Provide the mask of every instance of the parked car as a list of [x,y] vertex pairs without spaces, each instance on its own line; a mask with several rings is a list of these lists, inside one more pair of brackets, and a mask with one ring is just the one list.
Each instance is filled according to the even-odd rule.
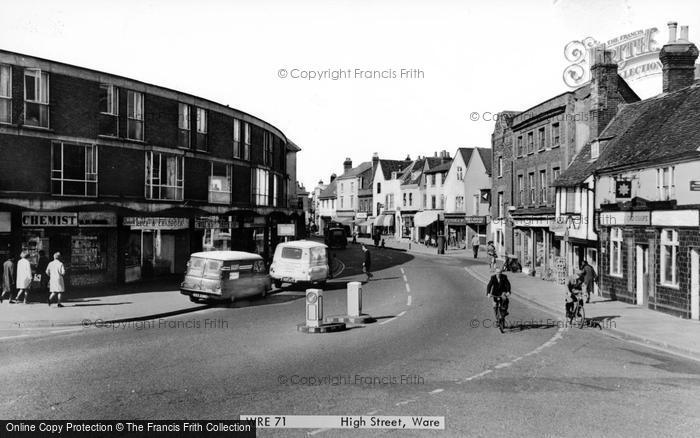
[[303,240],[279,243],[276,249],[270,269],[270,275],[274,282],[275,286],[279,288],[283,283],[324,286],[327,280],[332,277],[330,253],[326,245],[318,242]]
[[181,294],[188,295],[193,302],[226,301],[232,302],[234,299],[257,295],[265,296],[272,287],[272,280],[266,269],[265,262],[260,255],[252,253],[236,251],[205,251],[191,254],[184,279],[180,287]]

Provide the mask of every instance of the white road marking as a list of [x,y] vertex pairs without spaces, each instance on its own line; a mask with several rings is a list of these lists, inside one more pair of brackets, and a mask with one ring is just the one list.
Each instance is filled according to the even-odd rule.
[[396,403],[395,406],[399,406],[406,405],[408,404],[417,401],[414,399],[408,399],[410,400],[406,400]]
[[403,279],[405,283],[406,282],[407,284],[408,281],[406,275],[403,275]]
[[405,283],[405,287],[407,292],[409,293],[411,292],[410,285],[407,283]]
[[410,294],[407,298],[407,306],[411,306],[412,302],[412,298]]
[[405,272],[403,268],[400,268],[401,273],[404,274],[405,274]]
[[373,411],[372,411],[366,414],[367,415],[373,415],[377,413],[379,411],[375,410]]
[[407,312],[405,311],[400,312],[397,316],[398,317],[400,317],[406,314]]
[[307,436],[312,436],[322,432],[330,430],[331,429],[318,429],[307,433]]
[[379,325],[383,325],[388,323],[406,314],[406,311],[402,311],[396,316],[385,321],[379,323]]
[[497,369],[505,368],[510,366],[513,364],[510,362],[505,362],[507,363],[502,363],[495,366],[494,368]]
[[430,392],[431,396],[432,394],[436,394],[440,393],[444,391],[444,389],[436,389]]

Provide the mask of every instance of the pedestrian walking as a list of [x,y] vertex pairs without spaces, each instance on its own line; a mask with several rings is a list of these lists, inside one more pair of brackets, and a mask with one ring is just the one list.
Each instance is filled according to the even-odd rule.
[[50,295],[48,299],[48,305],[50,306],[53,299],[57,296],[57,307],[64,307],[61,302],[63,293],[65,292],[65,288],[64,277],[66,272],[63,264],[60,260],[61,255],[60,252],[56,252],[53,256],[54,260],[48,264],[45,274],[49,277],[49,287]]
[[472,242],[473,254],[475,260],[478,256],[478,252],[480,243],[480,239],[478,235],[476,234],[475,234],[472,239],[471,244]]
[[8,253],[7,260],[3,263],[2,280],[2,292],[0,295],[0,303],[2,303],[3,299],[7,298],[9,303],[13,303],[13,294],[16,282],[15,281],[15,267],[14,262],[12,256]]
[[374,276],[371,272],[371,256],[370,252],[367,247],[363,244],[362,245],[362,250],[364,254],[363,269],[363,273],[365,273],[368,281]]
[[597,279],[597,274],[592,266],[585,260],[582,263],[582,270],[584,274],[583,281],[583,288],[586,294],[586,303],[590,303],[590,297],[593,293],[594,289],[594,283]]
[[489,259],[489,267],[492,272],[495,268],[497,260],[497,256],[496,249],[494,245],[493,241],[489,241],[487,245],[487,255]]
[[374,244],[375,248],[379,246],[380,236],[380,235],[378,232],[374,234]]
[[33,279],[31,265],[28,259],[29,254],[27,250],[23,250],[20,255],[20,259],[17,263],[16,284],[18,291],[15,301],[19,302],[23,294],[23,303],[27,305],[32,279]]
[[41,292],[48,292],[48,277],[46,274],[46,270],[50,261],[43,250],[39,250],[39,256],[36,273],[39,277],[39,281],[40,287]]

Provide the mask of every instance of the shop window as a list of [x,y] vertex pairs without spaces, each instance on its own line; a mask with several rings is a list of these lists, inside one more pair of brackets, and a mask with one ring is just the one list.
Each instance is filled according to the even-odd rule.
[[190,105],[183,103],[179,103],[178,118],[178,125],[179,131],[178,142],[178,146],[184,148],[190,148],[191,132],[191,109]]
[[129,90],[127,94],[127,138],[134,140],[143,141],[144,139],[144,102],[142,93]]
[[12,123],[12,95],[11,66],[0,64],[0,123]]
[[97,145],[85,145],[54,142],[52,146],[52,167],[51,172],[52,194],[62,196],[74,196],[97,197],[97,179],[98,152]]
[[49,75],[39,69],[26,69],[24,73],[24,99],[25,103],[24,114],[24,125],[31,126],[49,128]]
[[99,135],[114,137],[118,137],[119,134],[118,129],[119,125],[118,121],[119,109],[119,90],[116,86],[109,84],[100,84],[99,110],[100,110]]
[[613,227],[610,231],[610,275],[620,276],[622,275],[621,271],[621,267],[622,241],[623,237],[621,228]]
[[[269,171],[257,168],[252,171],[252,192],[254,205],[263,206],[268,206],[270,202],[269,199]],[[335,208],[334,204],[331,208]]]
[[181,156],[170,155],[157,152],[146,152],[146,172],[145,195],[146,199],[163,200],[174,200],[181,201],[183,198],[184,176],[184,158]]
[[202,108],[196,108],[196,147],[198,150],[207,151],[208,149],[208,114],[206,110]]
[[232,170],[231,165],[211,162],[211,171],[209,179],[209,203],[230,204],[231,200],[231,192]]
[[677,258],[679,246],[679,242],[678,231],[670,229],[663,229],[661,233],[661,284],[676,287],[678,286],[678,273]]

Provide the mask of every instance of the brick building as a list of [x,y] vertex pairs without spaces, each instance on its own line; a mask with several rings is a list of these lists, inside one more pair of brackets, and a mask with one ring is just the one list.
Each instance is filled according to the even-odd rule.
[[0,52],[0,249],[15,255],[22,249],[28,249],[35,264],[40,249],[49,254],[60,250],[69,269],[71,284],[92,284],[134,280],[153,275],[183,272],[189,254],[202,248],[239,249],[269,255],[277,241],[276,223],[300,220],[296,203],[289,204],[296,186],[296,154],[299,150],[279,129],[254,116],[199,97],[115,75],[7,51]]

